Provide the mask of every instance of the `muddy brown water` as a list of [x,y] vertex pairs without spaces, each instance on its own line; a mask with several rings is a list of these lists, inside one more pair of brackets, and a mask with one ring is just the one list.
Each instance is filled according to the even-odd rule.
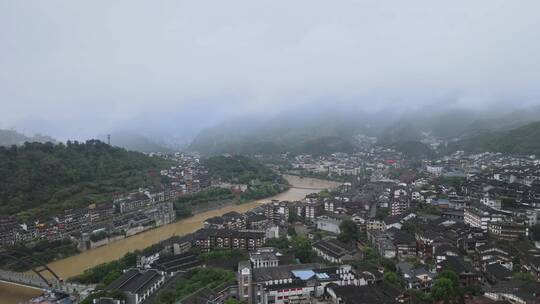
[[[301,178],[294,176],[284,176],[292,186],[288,191],[269,198],[255,201],[246,204],[225,206],[217,209],[197,214],[189,218],[184,219],[168,225],[162,226],[110,244],[105,246],[83,252],[83,253],[52,262],[48,266],[62,278],[68,278],[80,274],[85,270],[100,264],[118,259],[128,252],[146,248],[151,245],[175,235],[182,235],[194,232],[202,227],[204,221],[208,218],[221,215],[228,212],[235,211],[241,213],[245,212],[272,200],[289,201],[301,200],[308,194],[324,189],[336,187],[339,183],[323,180],[307,178]],[[13,304],[29,300],[31,298],[39,295],[39,291],[37,290],[0,282],[0,304]]]

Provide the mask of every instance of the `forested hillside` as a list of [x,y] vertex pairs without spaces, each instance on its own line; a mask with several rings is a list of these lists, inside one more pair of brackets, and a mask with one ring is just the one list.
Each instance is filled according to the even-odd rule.
[[7,215],[15,214],[22,218],[29,218],[52,215],[62,210],[110,200],[113,193],[136,189],[156,181],[148,173],[153,170],[157,170],[169,164],[162,159],[152,158],[140,153],[127,151],[121,148],[112,147],[97,140],[92,140],[84,143],[68,142],[67,145],[47,143],[28,143],[18,147],[14,146],[9,148],[0,147],[0,214]]
[[215,177],[218,177],[227,182],[247,184],[254,180],[257,180],[261,182],[272,182],[280,178],[280,176],[256,160],[243,156],[237,155],[232,156],[217,156],[209,158],[203,161],[203,165],[207,168],[210,174]]
[[529,123],[537,121],[540,116],[540,107],[536,106],[511,111],[507,110],[483,109],[480,111],[476,110],[455,108],[451,109],[438,109],[436,108],[428,110],[424,109],[420,112],[413,112],[405,115],[385,128],[378,136],[381,142],[416,141],[422,138],[423,132],[442,139],[464,139],[469,137],[487,132],[498,131],[496,132],[506,131],[521,127]]
[[189,149],[200,152],[206,155],[216,155],[225,153],[238,154],[275,154],[285,152],[290,152],[296,154],[315,154],[319,155],[337,152],[348,152],[353,150],[354,146],[351,142],[352,137],[359,133],[369,132],[370,127],[367,125],[374,123],[367,118],[357,113],[341,113],[333,111],[312,113],[307,110],[296,113],[285,113],[269,118],[262,118],[258,119],[250,118],[233,120],[202,131],[192,142]]
[[540,122],[535,122],[509,131],[489,132],[485,132],[457,142],[449,145],[447,151],[452,152],[458,150],[463,150],[469,152],[483,152],[487,151],[492,152],[498,152],[512,154],[535,154],[540,156]]
[[279,175],[256,160],[243,156],[221,156],[211,157],[202,163],[208,168],[209,172],[212,176],[221,178],[222,181],[240,184],[244,184],[248,185],[248,189],[240,195],[240,202],[246,202],[251,200],[264,198],[275,195],[288,189],[287,181]]
[[[363,134],[377,137],[379,145],[395,148],[405,153],[422,157],[431,157],[434,152],[421,142],[423,138],[432,137],[450,141],[461,140],[465,143],[470,142],[472,146],[475,140],[490,141],[492,136],[498,136],[537,120],[540,114],[540,107],[528,107],[517,110],[493,109],[474,110],[462,108],[443,108],[435,106],[404,114],[389,112],[369,114],[352,110],[346,113],[333,110],[315,112],[301,111],[296,114],[286,113],[269,118],[261,118],[251,117],[233,120],[202,131],[192,142],[189,149],[208,155],[215,155],[224,153],[241,154],[274,154],[285,152],[300,154],[326,155],[336,152],[351,152],[355,150],[353,137],[358,134]],[[523,151],[531,151],[530,147],[521,149]],[[504,148],[509,151],[515,148]],[[514,135],[520,136],[520,131]]]

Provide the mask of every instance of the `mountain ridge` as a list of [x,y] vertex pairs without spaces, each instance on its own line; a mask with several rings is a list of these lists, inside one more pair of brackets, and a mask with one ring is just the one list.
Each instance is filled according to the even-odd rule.
[[[371,132],[369,121],[365,117],[351,113],[311,113],[307,111],[300,113],[283,113],[272,117],[250,118],[238,118],[201,131],[194,139],[187,150],[196,151],[209,155],[228,153],[245,153],[250,154],[279,153],[283,152],[324,154],[328,153],[339,152],[336,148],[344,148],[350,152],[354,146],[353,135],[364,132]],[[321,151],[309,151],[315,147]]]
[[447,148],[448,152],[453,152],[459,150],[463,150],[467,152],[498,152],[508,154],[520,154],[527,155],[534,154],[540,156],[540,120],[517,128],[505,131],[486,131],[462,140],[450,144]]
[[10,146],[15,145],[19,146],[27,142],[38,142],[42,143],[49,142],[56,143],[56,140],[51,137],[37,133],[32,136],[28,136],[21,133],[15,130],[0,129],[0,146]]
[[493,131],[506,131],[523,126],[540,116],[540,107],[531,107],[514,110],[474,110],[462,108],[435,108],[423,109],[414,112],[394,113],[385,112],[368,114],[353,110],[349,112],[328,110],[316,112],[308,110],[292,113],[282,113],[272,117],[243,117],[228,121],[200,132],[189,145],[188,150],[200,152],[207,155],[213,155],[226,153],[271,154],[283,152],[317,154],[324,154],[354,150],[354,135],[361,134],[378,137],[378,144],[408,152],[419,151],[424,155],[431,155],[428,147],[421,143],[426,139],[438,139],[444,142],[453,142],[460,141]]

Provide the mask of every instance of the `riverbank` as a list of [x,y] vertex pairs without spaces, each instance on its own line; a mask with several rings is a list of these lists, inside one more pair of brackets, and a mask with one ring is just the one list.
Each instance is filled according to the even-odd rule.
[[[74,240],[67,239],[51,241],[43,240],[36,243],[41,244],[37,246],[26,247],[19,244],[18,247],[14,247],[12,250],[24,252],[30,256],[36,255],[36,259],[46,263],[52,263],[59,259],[63,259],[80,254],[86,251],[96,249],[100,247],[108,246],[114,243],[154,229],[158,229],[163,226],[187,219],[196,215],[230,206],[249,203],[254,200],[245,202],[240,200],[238,195],[231,194],[232,198],[228,199],[198,202],[195,206],[190,201],[186,201],[189,206],[189,215],[176,218],[173,223],[167,223],[159,225],[143,226],[132,227],[128,233],[119,235],[104,235],[100,238],[92,239],[85,241],[79,240],[79,244],[74,244]],[[259,199],[264,200],[287,191],[289,187],[288,183],[287,185],[280,185],[280,189],[285,189],[280,192],[271,196]],[[8,270],[17,271],[29,271],[29,268],[23,269],[11,268]],[[5,266],[0,261],[0,268]],[[65,247],[68,249],[63,249]]]
[[350,183],[354,177],[345,175],[341,176],[338,175],[334,176],[330,176],[327,174],[320,173],[320,174],[315,173],[307,171],[302,172],[296,171],[286,171],[286,173],[283,173],[292,176],[296,176],[304,178],[309,178],[328,181],[336,182],[341,183]]
[[[309,178],[301,178],[296,176],[284,175],[291,186],[289,190],[272,197],[242,204],[235,204],[204,212],[195,215],[164,226],[159,227],[110,244],[105,246],[89,250],[77,255],[58,260],[48,264],[59,276],[65,279],[81,274],[85,270],[103,263],[119,259],[128,252],[143,249],[151,245],[176,235],[183,235],[194,232],[202,227],[204,221],[209,218],[233,211],[243,213],[272,200],[289,201],[295,201],[303,199],[306,195],[315,192],[325,189],[337,187],[340,183]],[[15,304],[29,299],[28,295],[29,291],[24,289],[10,294],[10,301],[1,301],[0,304]],[[3,295],[2,291],[10,288],[9,285],[0,284],[0,295]]]
[[[199,214],[216,210],[226,207],[230,206],[243,204],[252,202],[254,200],[245,202],[237,197],[233,197],[235,198],[221,200],[211,201],[201,204],[194,206],[189,205],[190,211],[190,216],[178,217],[176,218],[173,223],[165,224],[163,226],[187,219]],[[110,245],[115,242],[132,237],[138,234],[147,232],[154,229],[158,229],[162,226],[152,226],[139,232],[124,236],[120,236],[109,238],[99,244],[93,246],[91,245],[89,249],[83,250],[75,254],[79,254],[85,251],[95,249],[104,246]],[[275,196],[285,192],[289,190],[290,185],[281,185],[287,187],[286,190],[280,192],[274,195],[258,199],[256,200],[260,201],[270,199]]]
[[339,183],[329,181],[286,175],[285,177],[291,185],[291,189],[272,197],[242,204],[237,204],[225,206],[220,208],[196,214],[191,217],[180,220],[174,223],[156,228],[110,244],[105,246],[86,251],[80,254],[52,262],[48,266],[63,278],[68,278],[80,274],[85,270],[103,263],[118,259],[128,252],[143,249],[151,245],[176,235],[183,235],[194,232],[202,227],[204,221],[210,217],[219,216],[225,213],[233,211],[243,213],[272,200],[289,201],[294,201],[303,199],[308,194],[329,188],[333,188],[339,185]]
[[42,291],[37,289],[27,287],[16,284],[8,283],[0,281],[0,304],[15,304],[24,302],[29,300],[42,294]]

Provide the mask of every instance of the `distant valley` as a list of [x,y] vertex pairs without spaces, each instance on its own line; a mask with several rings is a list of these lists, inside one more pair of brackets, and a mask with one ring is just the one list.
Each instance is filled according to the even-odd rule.
[[[238,118],[201,131],[192,142],[187,150],[200,152],[204,155],[212,155],[225,153],[240,154],[273,154],[287,152],[298,154],[326,155],[336,152],[353,152],[358,144],[354,137],[359,134],[376,137],[379,145],[396,149],[410,156],[431,157],[437,152],[430,148],[430,142],[437,142],[440,146],[436,146],[439,153],[449,153],[458,149],[473,151],[489,150],[495,152],[514,153],[518,149],[520,153],[539,153],[536,145],[540,124],[534,122],[540,118],[540,107],[535,107],[507,112],[491,112],[487,113],[456,109],[416,113],[408,113],[397,118],[389,117],[386,121],[383,114],[369,115],[362,113],[319,113],[295,116],[291,114],[283,114],[264,119],[254,119]],[[511,148],[517,145],[521,148]]]

